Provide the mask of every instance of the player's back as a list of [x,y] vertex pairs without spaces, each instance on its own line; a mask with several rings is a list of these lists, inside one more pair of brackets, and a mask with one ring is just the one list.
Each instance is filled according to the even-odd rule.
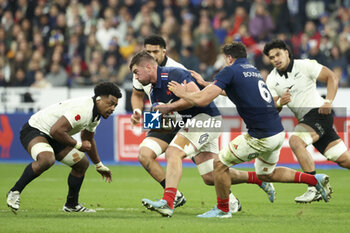
[[258,70],[245,59],[243,58],[238,58],[233,65],[224,68],[216,77],[214,83],[225,90],[228,97],[236,106],[239,114],[243,119],[248,129],[249,134],[254,137],[259,138],[267,137],[283,131],[283,128],[279,114],[275,107],[273,99],[267,87]]

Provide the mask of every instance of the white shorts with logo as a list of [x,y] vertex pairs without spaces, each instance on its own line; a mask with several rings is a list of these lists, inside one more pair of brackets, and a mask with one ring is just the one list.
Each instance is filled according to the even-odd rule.
[[[190,127],[188,128],[183,128],[179,130],[178,134],[180,134],[189,140],[195,147],[193,150],[185,151],[187,156],[191,158],[202,152],[211,152],[217,154],[219,153],[218,139],[221,133],[221,128],[209,127]],[[203,122],[209,119],[211,122],[216,121],[222,121],[222,117],[218,116],[212,117],[207,114],[201,113],[192,118],[197,121],[201,121]]]
[[285,136],[285,132],[282,132],[266,138],[260,138],[260,139],[251,137],[248,133],[246,133],[237,137],[229,143],[229,145],[219,153],[219,158],[221,162],[230,167],[232,165],[250,161],[256,158],[260,158],[261,159],[256,159],[254,164],[256,173],[259,174],[268,174],[272,173],[275,168],[278,161],[280,152]]

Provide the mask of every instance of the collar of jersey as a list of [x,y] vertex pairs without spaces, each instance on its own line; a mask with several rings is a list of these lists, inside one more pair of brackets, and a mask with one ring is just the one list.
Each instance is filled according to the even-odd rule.
[[164,59],[160,65],[161,66],[165,66],[167,62],[168,58],[167,56],[164,56]]
[[92,122],[97,121],[99,120],[101,116],[98,112],[96,100],[96,96],[94,96],[93,98],[92,96],[93,102],[94,104],[92,114],[93,112]]
[[233,64],[247,63],[247,58],[237,58],[234,62]]
[[285,76],[286,80],[288,77],[287,73],[292,71],[293,65],[294,65],[294,61],[295,60],[291,59],[289,64],[286,70],[285,71],[281,71],[277,70],[278,74],[281,76]]

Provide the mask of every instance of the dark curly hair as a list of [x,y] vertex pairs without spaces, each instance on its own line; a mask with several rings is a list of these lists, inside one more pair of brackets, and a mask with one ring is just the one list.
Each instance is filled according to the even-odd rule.
[[144,45],[148,44],[153,45],[159,45],[161,48],[166,49],[166,43],[164,39],[161,36],[157,35],[151,35],[149,36],[144,39]]
[[111,82],[101,82],[95,86],[94,91],[95,97],[100,96],[106,96],[111,95],[119,99],[120,98],[122,97],[121,91],[120,91],[119,87],[115,84]]
[[270,50],[278,48],[277,49],[287,50],[289,53],[289,57],[292,58],[292,54],[290,49],[284,41],[276,39],[277,40],[273,40],[267,43],[264,47],[263,53],[267,56],[268,56]]

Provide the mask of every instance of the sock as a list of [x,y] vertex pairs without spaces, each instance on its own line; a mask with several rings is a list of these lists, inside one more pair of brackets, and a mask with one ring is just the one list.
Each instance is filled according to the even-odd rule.
[[297,171],[295,174],[294,183],[305,183],[309,185],[316,186],[317,182],[316,178],[312,175],[300,172]]
[[217,208],[223,211],[224,212],[229,212],[229,198],[225,199],[220,199],[218,196],[217,199]]
[[256,173],[257,172],[248,172],[249,177],[247,183],[251,183],[256,184],[260,186],[262,185],[262,181],[257,178]]
[[174,201],[176,193],[177,193],[177,189],[175,188],[165,188],[163,197],[162,199],[166,200],[168,205],[171,209],[173,209]]
[[84,176],[80,177],[73,176],[72,174],[69,174],[68,179],[69,193],[68,191],[67,201],[65,205],[69,207],[75,207],[77,204],[78,206],[78,201],[80,189],[84,179]]
[[160,184],[163,188],[164,190],[166,186],[165,179],[159,182]]
[[[304,172],[304,173],[312,175],[315,175],[316,173],[315,169],[314,171],[310,172]],[[310,187],[314,187],[312,185],[308,185]]]
[[16,183],[12,189],[11,187],[11,191],[18,191],[21,193],[22,191],[26,186],[28,184],[37,177],[38,177],[38,175],[34,173],[34,172],[32,168],[32,163],[30,163],[24,170],[22,175],[18,181]]

